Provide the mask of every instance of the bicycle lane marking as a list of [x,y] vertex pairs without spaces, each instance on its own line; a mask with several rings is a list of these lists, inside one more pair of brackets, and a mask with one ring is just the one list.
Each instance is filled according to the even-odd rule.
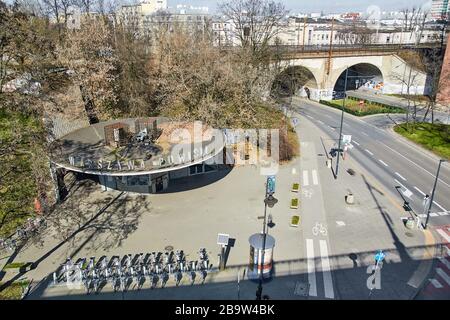
[[[317,224],[327,228],[327,224],[321,185],[319,181],[320,177],[317,158],[310,155],[316,155],[316,148],[314,142],[301,142],[302,149],[301,164],[302,172],[306,171],[312,175],[308,179],[309,190],[313,191],[311,198],[302,193],[302,218],[304,229],[303,233],[305,241],[307,262],[308,280],[310,287],[310,296],[317,296],[329,298],[334,298],[332,275],[331,271],[332,265],[328,250],[327,243],[330,243],[327,233],[322,233],[319,229],[316,237],[313,233],[313,229]],[[316,270],[322,270],[321,274],[323,279],[323,286],[317,282],[317,274]],[[317,256],[314,250],[315,245],[317,250]],[[319,240],[325,241],[325,244],[319,242]]]

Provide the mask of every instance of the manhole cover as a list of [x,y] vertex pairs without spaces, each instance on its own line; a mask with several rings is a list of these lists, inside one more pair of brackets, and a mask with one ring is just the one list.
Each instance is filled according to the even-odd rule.
[[352,169],[348,169],[347,171],[351,176],[355,175],[355,171]]
[[173,251],[174,247],[170,245],[169,245],[165,247],[165,250],[168,251]]
[[304,296],[308,296],[309,292],[309,283],[301,282],[297,282],[295,288],[294,293],[295,295]]
[[409,237],[414,237],[414,235],[410,232],[405,232],[405,235]]

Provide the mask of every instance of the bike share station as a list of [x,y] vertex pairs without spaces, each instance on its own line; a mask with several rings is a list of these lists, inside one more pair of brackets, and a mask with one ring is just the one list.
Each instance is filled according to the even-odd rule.
[[84,288],[88,294],[93,293],[98,294],[108,283],[115,292],[124,292],[132,288],[141,289],[146,282],[150,283],[150,288],[164,288],[169,281],[178,286],[183,279],[189,279],[190,284],[199,283],[204,283],[208,273],[215,271],[210,263],[209,257],[205,248],[200,248],[197,260],[188,260],[183,250],[179,250],[173,251],[173,248],[166,248],[165,252],[158,252],[142,253],[134,255],[129,254],[122,257],[118,256],[109,257],[103,256],[96,260],[95,256],[89,259],[81,258],[74,262],[69,258],[60,267],[57,271],[53,272],[51,286],[63,286],[69,289],[79,290]]

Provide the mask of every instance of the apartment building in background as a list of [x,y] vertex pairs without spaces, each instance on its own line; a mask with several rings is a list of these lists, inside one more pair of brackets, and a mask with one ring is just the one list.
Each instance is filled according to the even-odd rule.
[[432,2],[431,13],[431,17],[436,20],[448,20],[450,11],[450,0],[433,0]]

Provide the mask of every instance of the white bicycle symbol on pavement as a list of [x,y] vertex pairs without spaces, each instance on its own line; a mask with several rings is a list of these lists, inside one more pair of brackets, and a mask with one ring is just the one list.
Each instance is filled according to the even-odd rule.
[[312,228],[312,232],[314,236],[318,236],[320,232],[323,236],[327,236],[327,230],[325,226],[320,223],[316,222],[315,226]]
[[305,189],[304,190],[303,188],[302,193],[306,198],[312,198],[313,194],[313,190]]

